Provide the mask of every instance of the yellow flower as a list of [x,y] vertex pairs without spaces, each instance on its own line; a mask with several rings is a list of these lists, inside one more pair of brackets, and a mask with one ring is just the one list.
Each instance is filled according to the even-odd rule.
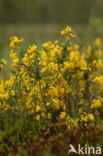
[[59,110],[60,106],[59,104],[59,100],[57,99],[53,99],[53,109],[55,110]]
[[70,27],[69,26],[65,26],[67,27],[61,31],[61,35],[66,36],[66,40],[69,41],[72,36],[72,38],[76,37],[73,33],[72,35],[72,31]]
[[92,80],[95,82],[96,82],[98,83],[96,84],[103,85],[103,76],[101,75],[102,76],[98,76]]
[[23,39],[18,39],[18,37],[11,37],[10,40],[11,40],[10,45],[11,48],[14,49],[20,49],[20,45],[23,41]]
[[69,124],[68,127],[69,131],[71,127],[70,126]]
[[4,65],[0,64],[0,70],[3,71],[3,66]]
[[47,71],[48,69],[47,65],[46,67],[45,67],[41,69],[41,73],[43,73]]
[[47,101],[46,106],[50,106],[50,102],[48,102]]
[[95,99],[92,101],[93,103],[90,107],[91,109],[95,108],[102,107],[102,105],[99,99]]
[[89,114],[88,116],[90,120],[94,120],[94,118],[93,114]]
[[99,38],[98,37],[95,41],[95,45],[99,48],[101,47],[101,43]]
[[3,64],[7,64],[7,61],[3,59],[1,59],[1,63]]
[[85,116],[81,116],[81,120],[85,122],[88,122],[88,116],[87,115]]
[[61,31],[61,35],[66,35],[72,31],[70,27],[68,26],[67,25],[65,29]]
[[65,112],[61,112],[60,117],[60,119],[64,119],[66,115],[66,113]]
[[36,115],[35,119],[38,121],[40,121],[40,115]]
[[15,96],[15,91],[13,90],[11,90],[11,95],[14,96]]
[[41,116],[44,117],[45,115],[44,111],[43,113],[42,111]]
[[12,60],[16,60],[17,58],[17,53],[15,53],[12,49],[10,55],[10,56]]
[[4,111],[6,111],[10,109],[10,106],[8,105],[6,105],[4,109]]
[[33,46],[29,46],[29,49],[27,51],[30,56],[28,57],[31,59],[33,59],[37,52],[37,46],[35,45],[31,45]]
[[40,111],[41,109],[41,108],[38,104],[36,107],[36,113]]
[[52,117],[51,113],[46,114],[48,115],[48,119],[51,119],[51,115]]

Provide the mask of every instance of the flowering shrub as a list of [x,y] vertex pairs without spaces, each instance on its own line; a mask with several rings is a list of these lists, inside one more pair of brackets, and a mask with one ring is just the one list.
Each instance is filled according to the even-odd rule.
[[[100,134],[100,129],[103,117],[103,62],[101,48],[100,39],[96,39],[95,43],[88,46],[87,50],[81,49],[79,45],[71,43],[71,38],[77,38],[72,32],[71,28],[67,26],[61,33],[65,38],[63,42],[57,41],[44,43],[40,51],[36,45],[29,46],[29,47],[26,51],[20,47],[24,39],[18,39],[18,37],[12,37],[10,44],[11,50],[10,55],[12,62],[10,69],[10,75],[9,79],[5,79],[2,74],[3,70],[3,67],[7,62],[1,58],[0,63],[0,145],[0,152],[9,153],[9,147],[15,152],[26,149],[29,154],[37,152],[37,148],[41,149],[45,151],[45,148],[40,145],[45,143],[46,139],[50,137],[50,140],[48,140],[50,149],[58,149],[59,153],[61,145],[54,143],[53,140],[60,138],[62,139],[62,144],[65,145],[63,138],[64,133],[68,133],[68,137],[72,139],[72,130],[76,129],[74,140],[79,139],[78,135],[80,131],[84,134],[88,134],[84,138],[84,140],[90,143],[95,142],[95,137],[97,139]],[[65,130],[59,137],[58,131],[60,133],[60,127],[63,123]],[[46,131],[42,133],[44,134],[39,133],[41,126],[45,127]],[[38,144],[35,143],[35,135],[39,136],[39,140]],[[27,145],[31,146],[32,141],[34,145],[31,150]],[[53,131],[49,133],[49,128],[52,127]],[[81,135],[80,142],[82,143],[83,139]],[[57,136],[51,137],[55,132]],[[91,133],[89,134],[89,130],[93,132],[93,136]],[[66,140],[68,144],[71,143]],[[8,137],[10,137],[8,141],[7,140]],[[74,141],[75,145],[77,143]],[[47,148],[48,146],[45,144]],[[63,146],[63,150],[65,147]]]
[[[67,26],[61,33],[61,34],[65,36],[65,40],[62,42],[57,41],[44,43],[42,47],[42,50],[38,50],[38,47],[35,45],[29,46],[28,50],[21,50],[20,46],[24,39],[19,39],[16,37],[12,37],[10,44],[11,49],[10,56],[12,61],[10,78],[7,80],[0,79],[0,108],[2,112],[16,112],[19,117],[21,112],[27,117],[37,120],[41,123],[45,121],[50,122],[54,122],[63,120],[66,124],[67,123],[69,128],[73,125],[77,125],[84,122],[86,126],[90,122],[94,122],[95,118],[96,120],[101,117],[97,114],[101,114],[103,103],[102,99],[103,95],[103,75],[102,77],[103,69],[103,60],[101,54],[101,49],[100,40],[97,38],[93,45],[89,45],[87,50],[81,50],[78,44],[71,44],[71,38],[76,37],[72,32],[71,28]],[[7,62],[0,59],[0,70],[3,71],[3,65]]]

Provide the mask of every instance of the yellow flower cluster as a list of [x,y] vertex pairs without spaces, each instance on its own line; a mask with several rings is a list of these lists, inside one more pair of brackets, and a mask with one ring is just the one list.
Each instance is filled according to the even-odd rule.
[[[102,107],[102,103],[101,96],[103,96],[98,90],[98,83],[99,85],[99,89],[103,89],[100,84],[103,84],[103,63],[101,56],[100,40],[98,38],[93,45],[89,45],[87,51],[82,51],[78,44],[72,44],[70,38],[74,36],[70,27],[67,26],[61,33],[62,35],[66,36],[66,40],[62,43],[58,41],[44,43],[40,51],[36,45],[29,46],[29,48],[25,51],[20,48],[20,46],[24,39],[19,39],[16,37],[12,37],[10,43],[11,51],[10,56],[12,60],[11,70],[12,72],[9,79],[7,80],[0,79],[0,109],[6,111],[15,111],[25,113],[29,116],[31,116],[36,120],[41,122],[42,120],[54,121],[59,119],[71,124],[77,125],[79,121],[84,122],[93,121],[97,113],[92,109],[95,108]],[[3,66],[6,62],[4,60],[0,60],[0,69],[3,70]]]
[[72,31],[71,27],[67,26],[66,27],[65,29],[61,31],[61,35],[67,36],[65,37],[67,38],[65,39],[70,40],[71,37],[76,37],[72,32]]
[[8,64],[6,63],[8,62],[3,59],[1,59],[0,62],[0,71],[3,71],[3,65]]
[[99,99],[95,99],[94,98],[93,103],[90,108],[93,108],[91,109],[95,108],[102,107],[102,105]]

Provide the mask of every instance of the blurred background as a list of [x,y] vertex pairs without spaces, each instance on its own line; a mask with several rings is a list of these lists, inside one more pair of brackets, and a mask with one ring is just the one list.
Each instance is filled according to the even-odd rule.
[[97,37],[103,39],[103,0],[15,0],[0,0],[0,59],[1,57],[8,60],[9,62],[9,55],[10,51],[9,44],[9,38],[16,35],[20,37],[20,38],[24,38],[24,46],[26,47],[30,44],[36,43],[39,47],[40,48],[41,48],[41,44],[49,40],[53,40],[60,39],[60,30],[66,26],[66,25],[70,25],[75,33],[77,34],[79,39],[78,42],[80,42],[85,47]]

